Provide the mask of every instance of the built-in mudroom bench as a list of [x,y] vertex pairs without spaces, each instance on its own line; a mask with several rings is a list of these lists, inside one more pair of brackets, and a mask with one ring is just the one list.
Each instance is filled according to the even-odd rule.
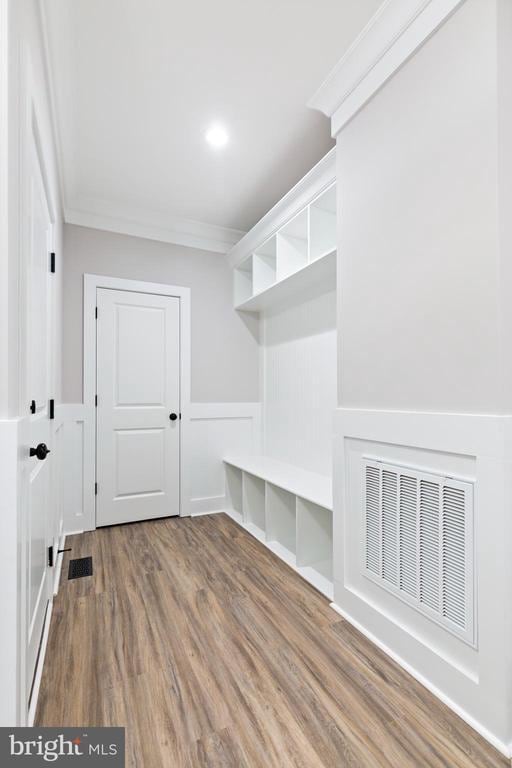
[[260,346],[262,423],[261,455],[228,455],[224,456],[227,514],[331,600],[333,596],[332,425],[336,399],[336,217],[335,154],[333,150],[326,156],[234,246],[229,255],[234,285],[234,307],[242,319],[258,332]]
[[331,599],[333,591],[332,560],[332,482],[330,477],[303,470],[289,464],[263,456],[239,457],[227,456],[225,460],[226,480],[227,513],[238,523],[294,569],[321,592]]

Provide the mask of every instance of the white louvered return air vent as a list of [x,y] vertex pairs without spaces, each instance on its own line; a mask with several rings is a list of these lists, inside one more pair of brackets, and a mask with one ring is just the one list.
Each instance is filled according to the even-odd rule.
[[473,484],[411,468],[392,465],[363,457],[364,514],[365,518],[364,566],[366,575],[429,617],[474,645],[473,542]]

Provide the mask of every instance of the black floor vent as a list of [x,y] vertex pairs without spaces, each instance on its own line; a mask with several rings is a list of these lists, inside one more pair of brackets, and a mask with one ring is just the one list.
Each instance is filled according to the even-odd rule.
[[68,579],[69,580],[93,575],[92,556],[80,558],[70,560],[69,564]]

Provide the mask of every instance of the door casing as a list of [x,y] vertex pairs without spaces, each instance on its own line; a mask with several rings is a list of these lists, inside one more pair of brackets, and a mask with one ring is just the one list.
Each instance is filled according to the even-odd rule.
[[181,405],[180,454],[180,516],[190,516],[190,457],[189,444],[190,422],[190,369],[191,347],[190,316],[190,288],[93,274],[84,274],[84,281],[83,321],[84,345],[83,393],[86,416],[84,439],[84,530],[94,530],[96,526],[96,498],[95,493],[96,471],[96,409],[95,405],[97,352],[96,331],[96,305],[98,289],[103,288],[176,297],[180,299],[180,383]]

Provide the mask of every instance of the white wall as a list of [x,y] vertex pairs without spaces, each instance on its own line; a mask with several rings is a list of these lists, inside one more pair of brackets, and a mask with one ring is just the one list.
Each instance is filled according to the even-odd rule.
[[185,247],[66,224],[64,230],[66,257],[64,275],[64,400],[69,403],[82,402],[82,371],[83,349],[82,331],[83,295],[83,273],[90,273],[191,287],[192,363],[191,400],[197,402],[251,402],[259,400],[258,359],[258,328],[256,320],[243,318],[233,310],[231,272],[224,258],[220,255]]
[[[509,439],[511,404],[510,324],[511,268],[511,84],[512,4],[506,0],[466,0],[341,129],[337,137],[339,223],[338,302],[339,407],[335,417],[334,491],[335,603],[344,615],[407,668],[505,753],[510,753],[512,736],[512,570],[509,553],[512,530],[512,458]],[[448,476],[464,476],[474,483],[475,551],[477,643],[472,648],[365,578],[361,570],[364,528],[361,459],[366,455],[404,465],[433,469]],[[389,56],[400,56],[401,40]],[[400,4],[388,4],[390,15]]]
[[339,351],[339,401],[342,406],[415,410],[496,413],[502,409],[497,194],[496,20],[494,2],[469,0],[350,122],[338,136],[338,162],[342,257],[339,262],[339,325],[341,332]]
[[333,414],[336,407],[336,290],[311,291],[307,296],[299,297],[288,305],[266,313],[262,320],[264,345],[262,355],[264,398],[264,432],[265,454],[308,470],[327,475],[332,474],[332,436]]

